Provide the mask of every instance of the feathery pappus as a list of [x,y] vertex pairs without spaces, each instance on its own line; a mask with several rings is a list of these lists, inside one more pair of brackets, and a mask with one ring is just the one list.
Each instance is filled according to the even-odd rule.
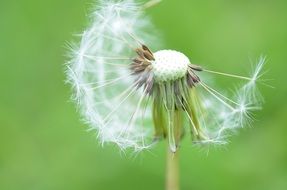
[[[150,20],[145,14],[145,8],[151,5],[155,0],[146,4],[138,3],[133,0],[106,0],[100,2],[91,17],[92,23],[82,34],[80,43],[73,47],[71,59],[67,65],[68,82],[73,86],[74,97],[85,120],[91,128],[96,130],[99,139],[102,143],[111,142],[117,144],[121,149],[132,148],[137,151],[148,148],[161,139],[167,139],[171,151],[176,152],[184,135],[190,134],[193,143],[199,143],[222,144],[226,143],[226,137],[233,131],[248,124],[252,119],[252,111],[260,109],[261,101],[255,84],[260,80],[262,68],[265,62],[265,58],[261,56],[254,71],[247,77],[210,70],[201,65],[192,64],[189,58],[178,50],[162,49],[155,50],[159,40],[149,31],[156,31]],[[201,73],[237,79],[246,82],[241,87],[237,88],[233,95],[225,95],[213,87],[201,77]]]

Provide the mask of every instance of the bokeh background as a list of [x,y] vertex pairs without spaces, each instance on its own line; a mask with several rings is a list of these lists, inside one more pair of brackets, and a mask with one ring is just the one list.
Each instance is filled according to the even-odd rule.
[[[74,40],[74,34],[82,31],[88,23],[87,15],[93,4],[92,0],[0,0],[0,136],[0,190],[76,190],[153,189],[164,189],[165,153],[165,143],[160,144],[150,151],[135,155],[128,153],[124,154],[112,145],[101,147],[96,140],[96,135],[86,131],[87,127],[82,123],[73,103],[69,99],[71,90],[65,83],[64,67],[67,42]],[[181,149],[181,189],[214,190],[232,189],[237,190],[287,190],[287,52],[287,0],[182,0],[172,1],[164,0],[164,2],[148,11],[162,34],[153,33],[164,39],[166,48],[180,50],[189,56],[194,63],[200,63],[210,68],[233,73],[246,74],[250,67],[250,59],[254,60],[262,54],[267,55],[268,63],[265,69],[269,71],[264,77],[275,80],[268,82],[275,88],[270,88],[263,85],[259,86],[266,100],[263,110],[257,113],[253,126],[241,130],[239,134],[232,137],[229,145],[222,147],[198,148],[193,146],[188,138],[185,139]],[[232,81],[218,77],[217,83],[224,88],[232,87]]]

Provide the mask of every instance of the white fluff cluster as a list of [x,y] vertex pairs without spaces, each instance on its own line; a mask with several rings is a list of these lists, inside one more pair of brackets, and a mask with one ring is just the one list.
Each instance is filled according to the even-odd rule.
[[[149,146],[145,142],[148,137],[152,138],[151,132],[152,128],[148,128],[143,125],[150,120],[150,109],[144,109],[146,100],[138,90],[133,86],[134,80],[129,69],[129,65],[134,54],[134,49],[147,40],[151,40],[151,31],[154,31],[148,18],[144,15],[140,5],[131,0],[124,0],[120,1],[112,0],[104,0],[99,2],[98,7],[92,14],[92,24],[81,36],[81,41],[79,46],[73,49],[72,59],[68,65],[68,75],[69,81],[73,86],[75,93],[74,99],[78,102],[80,110],[91,129],[96,129],[98,136],[102,143],[107,142],[112,142],[117,144],[123,149],[131,147],[140,150]],[[145,118],[145,121],[142,120],[142,114]]]
[[228,135],[233,132],[237,129],[245,126],[250,124],[253,120],[253,112],[261,109],[261,105],[263,101],[262,97],[259,92],[256,85],[261,80],[259,80],[262,75],[261,71],[265,63],[265,57],[261,56],[254,70],[250,75],[250,77],[246,77],[224,73],[217,72],[205,70],[208,72],[214,73],[220,75],[224,77],[235,78],[246,81],[244,84],[236,88],[232,94],[222,94],[217,90],[212,87],[208,86],[204,81],[200,82],[202,89],[200,89],[200,93],[198,96],[198,101],[196,104],[197,114],[200,119],[199,121],[205,132],[210,138],[204,141],[199,142],[202,143],[212,143],[225,144]]
[[[80,44],[73,48],[71,61],[69,62],[67,71],[69,83],[73,85],[74,93],[74,99],[78,102],[78,106],[85,120],[92,129],[96,129],[99,138],[102,143],[109,142],[116,143],[121,149],[133,148],[137,151],[147,148],[152,144],[153,133],[150,102],[148,96],[135,86],[135,80],[130,69],[131,59],[135,57],[135,49],[144,44],[152,45],[156,43],[145,43],[148,42],[153,42],[154,30],[149,20],[143,13],[142,5],[134,2],[133,0],[103,0],[99,2],[98,7],[92,14],[92,22],[88,29],[82,33]],[[261,76],[261,72],[265,59],[262,57],[254,71],[250,77],[245,77],[212,71],[203,69],[203,72],[241,79],[248,82],[236,90],[233,99],[229,98],[213,88],[207,85],[204,80],[200,81],[195,88],[195,113],[199,120],[199,124],[208,138],[200,141],[202,143],[225,143],[224,139],[228,135],[227,131],[231,131],[239,127],[243,126],[252,119],[251,111],[259,109],[261,100],[256,88],[256,83]],[[158,45],[158,38],[156,42]]]

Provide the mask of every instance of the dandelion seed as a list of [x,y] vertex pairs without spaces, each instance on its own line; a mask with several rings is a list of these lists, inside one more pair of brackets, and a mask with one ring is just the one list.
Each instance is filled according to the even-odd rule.
[[[192,64],[187,56],[178,51],[165,49],[154,51],[158,47],[153,46],[156,33],[152,33],[154,30],[149,20],[144,14],[143,10],[160,1],[155,0],[143,5],[130,0],[114,1],[100,1],[100,6],[94,12],[92,17],[93,23],[81,36],[81,41],[78,48],[73,50],[72,60],[69,62],[67,72],[69,80],[75,90],[74,95],[78,103],[83,116],[91,128],[97,130],[98,137],[102,143],[111,142],[116,144],[122,149],[133,148],[138,151],[148,148],[161,139],[167,139],[171,151],[176,152],[185,133],[190,133],[193,143],[226,144],[225,138],[231,131],[244,126],[252,121],[252,111],[260,109],[261,98],[257,91],[256,84],[261,78],[265,58],[261,57],[252,75],[248,77],[210,70],[201,66]],[[199,77],[199,73],[203,73],[236,79],[247,83],[237,89],[234,95],[224,94]]]

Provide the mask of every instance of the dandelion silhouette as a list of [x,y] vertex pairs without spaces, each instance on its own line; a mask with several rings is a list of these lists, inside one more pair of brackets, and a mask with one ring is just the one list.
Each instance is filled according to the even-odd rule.
[[[172,50],[163,50],[153,51],[154,35],[151,31],[155,31],[149,19],[144,13],[145,9],[159,1],[151,1],[146,4],[137,3],[132,0],[124,0],[120,1],[110,0],[108,1],[101,1],[93,13],[91,26],[82,33],[80,44],[73,47],[72,58],[68,64],[67,72],[69,81],[74,90],[74,99],[78,102],[78,106],[85,120],[89,125],[91,129],[96,129],[99,139],[102,143],[111,142],[116,144],[122,149],[132,148],[137,151],[149,148],[161,139],[167,139],[170,151],[175,154],[180,146],[180,142],[186,132],[191,135],[193,143],[224,144],[229,133],[248,124],[252,119],[252,111],[260,109],[261,100],[255,85],[262,75],[261,71],[265,61],[264,57],[260,58],[257,66],[251,76],[247,77],[210,70],[202,66],[191,64],[190,59],[178,51]],[[198,75],[204,73],[237,79],[247,82],[243,86],[236,89],[234,95],[227,97],[212,87]]]

